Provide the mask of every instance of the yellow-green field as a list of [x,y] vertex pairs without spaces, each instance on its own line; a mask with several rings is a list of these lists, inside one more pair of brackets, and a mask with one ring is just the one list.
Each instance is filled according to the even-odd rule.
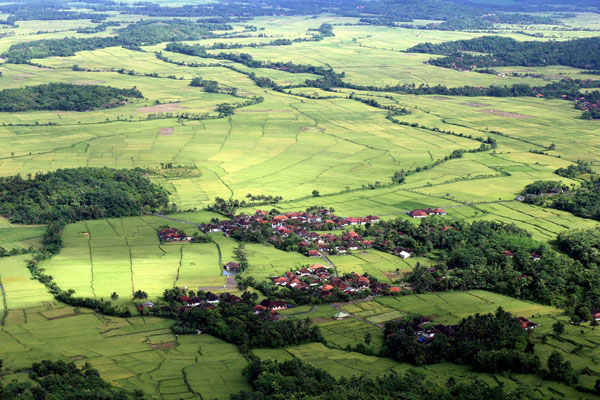
[[[208,243],[160,243],[156,232],[165,224],[193,235],[199,225],[221,215],[201,210],[218,198],[243,200],[247,194],[284,197],[280,204],[240,208],[238,212],[253,213],[256,208],[298,211],[314,206],[334,207],[336,215],[411,219],[406,213],[419,208],[446,208],[446,219],[485,220],[513,223],[529,231],[533,238],[553,245],[558,233],[573,228],[598,226],[597,222],[564,212],[528,205],[514,199],[526,185],[538,180],[559,180],[570,186],[579,182],[557,176],[554,171],[583,159],[600,173],[600,121],[585,121],[569,101],[527,97],[511,98],[408,95],[394,92],[298,87],[320,76],[266,68],[253,68],[231,61],[165,52],[166,42],[133,50],[117,47],[78,52],[73,56],[33,59],[34,65],[0,63],[0,90],[57,82],[139,89],[145,95],[122,106],[86,112],[47,111],[0,113],[0,177],[78,167],[149,168],[151,180],[167,189],[178,213],[168,215],[179,222],[152,215],[77,222],[65,226],[61,252],[39,264],[63,290],[74,289],[77,296],[108,299],[114,291],[121,297],[115,302],[132,309],[131,295],[141,289],[154,301],[166,288],[185,287],[221,292],[237,290],[222,272],[222,265],[233,260],[238,241],[213,232]],[[115,318],[57,303],[40,282],[33,280],[26,264],[31,254],[0,258],[0,354],[10,378],[25,379],[32,362],[48,359],[91,363],[107,381],[129,390],[140,389],[153,399],[227,399],[231,393],[251,389],[241,372],[248,362],[236,347],[208,335],[172,335],[170,320],[143,317]],[[247,22],[258,29],[246,32],[242,23],[233,23],[234,32],[244,32],[243,37],[202,39],[186,44],[242,44],[241,49],[209,50],[210,58],[221,52],[252,54],[255,59],[331,67],[348,83],[377,86],[407,84],[456,87],[524,84],[543,85],[563,79],[600,79],[584,70],[562,66],[497,68],[500,75],[441,68],[426,63],[433,55],[404,52],[410,47],[425,42],[438,43],[495,34],[520,40],[562,40],[599,35],[599,14],[577,13],[562,19],[562,25],[496,25],[489,32],[444,31],[363,25],[355,18],[321,15],[313,17],[259,17]],[[582,375],[581,386],[591,391],[599,374],[600,338],[593,327],[568,325],[560,339],[550,334],[555,320],[567,321],[562,310],[483,291],[473,291],[386,297],[345,305],[305,305],[280,312],[284,318],[310,318],[319,325],[328,345],[317,343],[281,349],[254,349],[256,357],[283,360],[297,357],[340,378],[363,374],[376,376],[415,369],[443,384],[449,378],[476,379],[514,389],[523,384],[545,398],[580,399],[594,396],[534,375],[476,373],[469,367],[444,363],[419,367],[345,350],[364,343],[366,333],[373,337],[365,349],[376,355],[384,342],[382,326],[387,321],[414,315],[430,315],[436,323],[452,324],[469,315],[504,309],[542,324],[532,332],[538,354],[544,363],[553,349],[561,352],[578,371],[587,366],[593,372]],[[349,255],[328,257],[339,273],[366,273],[390,283],[417,265],[435,262],[426,258],[405,259],[371,249]],[[76,29],[97,26],[89,20],[19,22],[16,27],[1,26],[0,53],[15,44],[33,40],[112,35],[118,26],[96,34],[78,34]],[[249,242],[245,246],[249,266],[244,274],[262,282],[297,267],[325,261]],[[16,226],[0,215],[0,246],[8,250],[41,247],[45,226]],[[332,23],[335,36],[283,46],[249,46],[278,39],[307,39],[322,23]],[[194,77],[218,81],[221,91],[236,89],[237,96],[189,86]],[[258,95],[265,101],[236,109],[232,116],[219,116],[215,108],[222,103],[238,105]],[[275,81],[284,91],[259,87],[249,75]],[[125,25],[144,16],[111,14],[109,20]],[[475,152],[487,136],[497,141],[497,149]],[[391,177],[399,171],[411,171],[403,185],[391,184]],[[162,169],[164,163],[187,166],[181,174]],[[389,106],[406,109],[410,113],[387,118]],[[434,164],[457,150],[467,150],[463,157]],[[336,322],[332,316],[343,309],[353,316]],[[201,120],[182,119],[176,113],[203,115]],[[376,100],[382,107],[369,106],[355,98]],[[197,4],[191,0],[168,0],[164,4]],[[160,128],[173,128],[173,135],[158,135]],[[162,54],[180,65],[160,60],[154,52]]]

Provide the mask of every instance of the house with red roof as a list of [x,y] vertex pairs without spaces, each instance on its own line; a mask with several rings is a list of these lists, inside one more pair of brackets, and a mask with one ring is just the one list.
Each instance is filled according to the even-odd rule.
[[421,210],[415,210],[410,213],[411,217],[416,218],[426,218],[428,215],[425,211]]

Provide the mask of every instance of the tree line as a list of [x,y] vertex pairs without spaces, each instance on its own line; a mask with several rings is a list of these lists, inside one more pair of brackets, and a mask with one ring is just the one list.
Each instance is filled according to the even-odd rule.
[[200,307],[186,308],[186,304],[181,300],[183,296],[201,295],[205,293],[189,293],[184,290],[176,288],[165,290],[161,303],[152,308],[143,308],[142,315],[148,314],[171,319],[176,321],[172,328],[174,334],[196,334],[200,332],[212,335],[233,344],[237,345],[242,353],[247,354],[249,349],[256,348],[275,348],[312,342],[324,342],[320,329],[311,323],[310,319],[287,319],[273,320],[268,310],[263,313],[255,313],[253,309],[258,297],[256,293],[244,292],[236,302],[227,302],[228,295],[222,295],[220,302],[212,307]]
[[198,23],[179,20],[168,20],[166,21],[142,21],[133,23],[122,29],[117,30],[117,35],[108,37],[72,38],[35,40],[11,45],[8,50],[3,53],[2,57],[9,63],[27,63],[36,58],[44,58],[56,56],[73,56],[77,51],[92,50],[115,46],[121,46],[137,48],[143,45],[152,45],[164,42],[187,40],[197,40],[214,36],[212,30],[228,30],[232,29],[230,25],[224,24]]
[[[447,55],[445,57],[428,60],[430,64],[443,67],[468,69],[477,68],[507,66],[535,66],[562,65],[585,69],[600,69],[600,37],[581,38],[564,41],[517,41],[511,38],[496,36],[486,36],[478,38],[439,43],[441,44],[424,43],[408,48],[407,52]],[[488,53],[484,55],[467,54],[468,52]]]

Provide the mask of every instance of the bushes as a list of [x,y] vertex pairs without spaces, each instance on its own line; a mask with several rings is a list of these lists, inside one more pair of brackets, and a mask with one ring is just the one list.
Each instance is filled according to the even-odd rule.
[[504,349],[499,350],[485,351],[481,351],[476,354],[473,360],[473,365],[476,370],[489,373],[498,373],[504,371],[509,371],[523,373],[530,373],[539,370],[541,366],[540,360],[536,355],[520,351]]

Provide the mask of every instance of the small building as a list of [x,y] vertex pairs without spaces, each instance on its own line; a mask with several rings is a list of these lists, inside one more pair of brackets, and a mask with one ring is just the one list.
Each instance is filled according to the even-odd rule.
[[411,217],[416,218],[426,218],[428,215],[429,214],[424,211],[420,210],[416,210],[410,213]]
[[341,311],[337,313],[332,317],[336,320],[340,320],[345,319],[351,316],[349,313],[342,311]]
[[309,250],[308,253],[308,257],[320,257],[320,255],[319,251],[315,250]]
[[521,325],[523,329],[527,330],[531,330],[538,326],[540,326],[539,325],[523,317],[518,317],[517,319],[518,321]]
[[211,304],[216,304],[220,302],[220,300],[219,296],[211,292],[208,292],[206,295],[206,301]]
[[228,262],[224,267],[224,268],[227,272],[234,273],[239,273],[240,269],[240,265],[236,262],[231,261],[233,262]]
[[187,305],[192,307],[196,307],[201,305],[201,299],[195,295],[187,300]]
[[411,253],[404,250],[403,250],[398,253],[398,256],[404,259],[409,258],[411,257]]

